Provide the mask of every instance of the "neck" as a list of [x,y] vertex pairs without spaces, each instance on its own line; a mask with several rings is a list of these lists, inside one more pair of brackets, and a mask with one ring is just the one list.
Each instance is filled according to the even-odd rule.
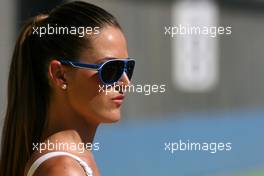
[[[68,106],[65,103],[66,101],[57,102],[53,99],[50,104],[48,109],[47,118],[48,119],[47,126],[44,131],[41,139],[44,140],[48,137],[56,133],[58,133],[62,134],[62,139],[65,135],[65,138],[69,138],[69,137],[76,142],[88,143],[92,143],[94,139],[96,132],[97,128],[99,124],[95,123],[90,123],[86,121],[87,117],[84,117],[80,115],[74,111]],[[69,108],[64,108],[67,107]]]

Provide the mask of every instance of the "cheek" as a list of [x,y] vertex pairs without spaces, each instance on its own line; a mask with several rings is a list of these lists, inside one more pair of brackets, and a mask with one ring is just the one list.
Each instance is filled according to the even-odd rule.
[[115,107],[111,100],[109,95],[107,95],[103,92],[99,92],[99,86],[101,83],[99,80],[97,73],[89,73],[89,71],[81,72],[76,74],[74,80],[69,88],[69,100],[71,105],[75,112],[76,112],[82,116],[87,120],[92,120],[97,123],[106,122],[111,122],[119,120],[120,116],[120,109]]

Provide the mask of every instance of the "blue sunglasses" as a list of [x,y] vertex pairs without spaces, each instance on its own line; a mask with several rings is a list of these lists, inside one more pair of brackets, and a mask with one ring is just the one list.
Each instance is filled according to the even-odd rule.
[[133,73],[133,72],[135,65],[135,60],[133,59],[128,58],[124,59],[117,59],[113,58],[101,64],[92,64],[82,63],[74,61],[66,60],[62,59],[58,60],[64,65],[69,65],[76,68],[83,68],[90,69],[98,71],[101,82],[106,85],[111,85],[119,81],[121,78],[124,72],[125,72],[129,80],[131,80]]

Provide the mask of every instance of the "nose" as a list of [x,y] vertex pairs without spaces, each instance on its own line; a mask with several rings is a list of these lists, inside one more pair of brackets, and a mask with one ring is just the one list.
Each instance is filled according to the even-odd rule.
[[130,83],[130,81],[126,73],[124,72],[122,75],[122,76],[118,82],[118,84],[120,84],[124,86],[128,86]]

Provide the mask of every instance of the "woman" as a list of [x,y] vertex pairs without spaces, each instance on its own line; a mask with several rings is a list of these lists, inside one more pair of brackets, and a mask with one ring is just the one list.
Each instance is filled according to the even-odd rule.
[[[82,2],[71,2],[53,9],[49,14],[39,15],[29,20],[22,30],[15,47],[10,69],[8,85],[8,103],[2,139],[1,164],[0,176],[32,175],[36,176],[40,175],[53,176],[57,175],[96,176],[100,175],[91,151],[91,147],[101,147],[93,145],[93,139],[99,124],[115,122],[120,119],[120,107],[125,95],[123,91],[116,91],[115,86],[127,86],[130,82],[134,67],[135,61],[128,58],[126,40],[120,26],[114,17],[104,10],[94,5]],[[58,143],[63,144],[60,148],[54,146]],[[88,148],[78,147],[90,144]],[[85,35],[82,34],[85,28]],[[48,148],[51,144],[54,147]]]

